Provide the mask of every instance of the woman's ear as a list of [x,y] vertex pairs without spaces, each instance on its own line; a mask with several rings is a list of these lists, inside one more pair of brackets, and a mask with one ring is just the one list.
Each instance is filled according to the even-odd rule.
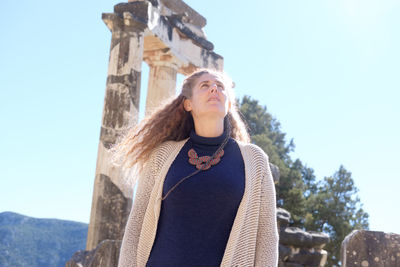
[[185,99],[183,105],[184,103],[184,109],[189,112],[192,110],[191,103],[189,99]]

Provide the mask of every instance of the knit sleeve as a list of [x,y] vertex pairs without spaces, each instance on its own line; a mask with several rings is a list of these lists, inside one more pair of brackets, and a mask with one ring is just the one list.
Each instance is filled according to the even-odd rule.
[[150,174],[154,171],[152,169],[154,158],[154,152],[148,162],[143,169],[143,174],[139,174],[138,184],[137,186],[136,193],[133,205],[126,225],[121,247],[120,252],[118,267],[132,267],[136,266],[137,250],[138,243],[144,217],[149,200],[152,189],[154,185],[154,176]]
[[262,178],[261,189],[261,200],[259,222],[257,235],[257,239],[255,263],[255,267],[273,267],[278,265],[278,248],[279,240],[276,217],[276,201],[275,188],[271,171],[269,165],[268,158],[267,160],[265,173]]

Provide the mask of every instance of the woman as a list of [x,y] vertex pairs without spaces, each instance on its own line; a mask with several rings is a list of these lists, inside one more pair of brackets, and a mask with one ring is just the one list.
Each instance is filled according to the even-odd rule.
[[133,132],[129,133],[117,147],[118,153],[125,155],[124,160],[125,165],[139,167],[140,172],[135,200],[125,230],[119,260],[119,267],[198,266],[276,266],[278,255],[278,238],[275,213],[275,191],[267,156],[260,148],[249,143],[249,136],[237,111],[232,88],[233,84],[226,75],[212,70],[202,69],[188,76],[183,83],[181,94],[146,120]]

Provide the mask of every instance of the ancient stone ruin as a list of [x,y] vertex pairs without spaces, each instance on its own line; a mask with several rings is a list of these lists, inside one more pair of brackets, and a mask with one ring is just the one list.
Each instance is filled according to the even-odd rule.
[[323,250],[323,248],[330,240],[328,235],[323,233],[307,231],[304,231],[296,227],[290,227],[288,226],[290,219],[290,213],[282,208],[277,208],[277,216],[279,232],[279,267],[306,267],[310,266],[314,267],[325,266],[327,259],[327,251]]
[[396,234],[373,231],[357,230],[347,236],[342,243],[341,252],[341,261],[343,267],[400,267],[400,235]]

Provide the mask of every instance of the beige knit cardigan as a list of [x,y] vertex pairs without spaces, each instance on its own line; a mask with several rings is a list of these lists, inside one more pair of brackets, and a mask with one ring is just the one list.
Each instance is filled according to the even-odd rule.
[[[240,266],[248,267],[255,266],[276,267],[278,259],[278,236],[275,211],[276,213],[275,190],[273,180],[268,161],[267,155],[257,146],[238,142],[240,150],[244,160],[245,172],[245,190],[236,215],[221,263],[221,267]],[[177,142],[170,141],[163,144],[153,152],[144,168],[143,174],[139,177],[137,190],[134,203],[126,225],[119,258],[119,267],[145,267],[155,239],[160,211],[163,186],[165,177],[172,163],[187,140],[187,139]]]

